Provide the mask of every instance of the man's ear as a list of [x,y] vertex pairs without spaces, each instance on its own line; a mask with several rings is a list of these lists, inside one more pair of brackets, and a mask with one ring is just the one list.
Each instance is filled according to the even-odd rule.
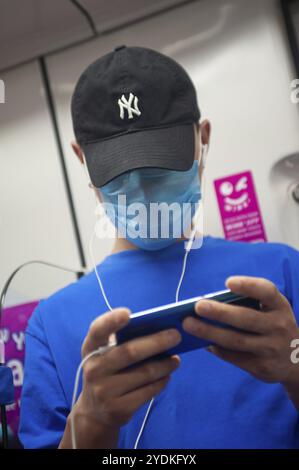
[[210,145],[211,131],[211,125],[210,121],[206,120],[205,120],[200,124],[201,136],[201,143],[208,146]]
[[71,144],[73,150],[79,160],[81,164],[84,164],[84,159],[83,152],[80,146],[77,142],[73,141]]

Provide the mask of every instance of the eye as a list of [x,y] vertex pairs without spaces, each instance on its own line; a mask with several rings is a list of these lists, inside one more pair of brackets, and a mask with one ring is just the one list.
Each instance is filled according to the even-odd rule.
[[235,188],[237,192],[247,189],[247,177],[245,176],[241,178],[237,183]]
[[232,194],[233,190],[233,185],[229,182],[225,182],[221,184],[220,189],[220,193],[224,196],[230,196]]

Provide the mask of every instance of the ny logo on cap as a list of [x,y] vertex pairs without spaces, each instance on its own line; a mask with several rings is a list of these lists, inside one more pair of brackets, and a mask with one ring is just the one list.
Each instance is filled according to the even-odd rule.
[[[138,107],[138,97],[133,95],[134,94],[130,93],[128,101],[125,97],[123,93],[122,98],[118,100],[118,104],[120,109],[120,118],[124,120],[124,110],[127,109],[128,114],[128,118],[131,119],[133,118],[133,114],[134,114],[140,117],[141,113]],[[133,107],[132,105],[133,99],[134,99]]]

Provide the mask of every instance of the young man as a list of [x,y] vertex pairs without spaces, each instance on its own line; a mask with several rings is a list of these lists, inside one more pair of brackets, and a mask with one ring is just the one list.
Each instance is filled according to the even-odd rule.
[[[75,435],[78,448],[133,448],[148,411],[146,423],[137,445],[142,448],[299,448],[299,366],[291,357],[293,340],[299,338],[297,322],[299,314],[299,252],[280,244],[246,244],[205,237],[202,248],[191,250],[179,295],[180,300],[224,289],[226,284],[232,291],[258,299],[262,306],[262,312],[208,301],[200,301],[195,308],[199,319],[186,318],[183,325],[186,332],[213,342],[215,346],[160,360],[153,357],[178,344],[181,339],[178,331],[170,330],[115,346],[104,354],[92,357],[84,364],[82,385],[76,405],[70,413],[76,371],[82,358],[108,343],[109,338],[129,322],[129,313],[174,302],[186,248],[183,234],[166,237],[133,236],[132,219],[117,215],[115,222],[119,233],[112,253],[97,267],[106,295],[100,292],[95,274],[91,273],[40,303],[29,324],[26,339],[26,364],[21,410],[20,438],[25,447],[41,448],[50,447],[71,448],[71,421],[75,422]],[[87,164],[89,175],[100,199],[115,208],[115,196],[126,195],[129,203],[149,204],[155,202],[177,203],[181,209],[200,200],[200,179],[203,168],[202,156],[210,138],[210,123],[201,121],[194,87],[186,72],[174,61],[152,50],[122,46],[93,63],[81,76],[74,92],[72,110],[76,140],[72,147],[83,164]],[[201,321],[200,317],[215,319],[240,330],[221,329]],[[176,216],[159,221],[159,228],[172,226]]]

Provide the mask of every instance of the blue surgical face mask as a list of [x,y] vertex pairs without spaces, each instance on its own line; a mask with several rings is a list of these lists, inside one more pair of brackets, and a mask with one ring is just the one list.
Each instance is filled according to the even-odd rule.
[[197,210],[201,195],[201,190],[198,171],[198,161],[196,160],[188,171],[178,171],[148,168],[137,169],[119,176],[100,189],[106,213],[121,235],[140,248],[146,250],[160,250],[172,244],[183,235],[184,230],[188,229]]

